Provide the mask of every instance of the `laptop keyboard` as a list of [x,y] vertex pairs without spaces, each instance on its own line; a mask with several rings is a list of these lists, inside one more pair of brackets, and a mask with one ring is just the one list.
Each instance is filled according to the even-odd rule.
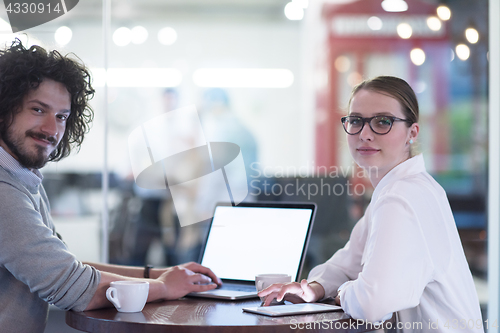
[[223,284],[222,287],[218,288],[219,289],[226,290],[241,291],[248,292],[252,292],[256,291],[256,289],[254,285],[245,285],[233,284],[225,283],[227,284]]

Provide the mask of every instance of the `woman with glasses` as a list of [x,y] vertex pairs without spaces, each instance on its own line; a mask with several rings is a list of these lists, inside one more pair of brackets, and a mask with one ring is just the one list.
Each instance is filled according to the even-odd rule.
[[367,171],[369,179],[375,189],[364,216],[358,221],[351,234],[349,242],[325,263],[312,269],[307,280],[303,280],[299,283],[275,284],[260,292],[259,296],[266,296],[265,305],[269,305],[274,298],[296,302],[313,302],[329,297],[334,297],[336,302],[350,316],[375,323],[390,319],[397,311],[400,328],[413,332],[420,331],[443,332],[457,331],[464,332],[483,332],[482,320],[477,296],[472,277],[465,257],[452,213],[444,190],[426,171],[422,154],[416,156],[413,147],[419,133],[418,115],[419,111],[417,99],[412,89],[404,80],[395,77],[381,76],[363,82],[354,88],[348,106],[349,114],[341,119],[345,131],[350,152],[356,163]]

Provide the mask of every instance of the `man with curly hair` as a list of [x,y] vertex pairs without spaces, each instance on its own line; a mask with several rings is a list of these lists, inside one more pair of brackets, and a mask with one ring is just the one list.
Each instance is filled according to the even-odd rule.
[[175,299],[193,291],[202,291],[215,288],[220,281],[211,270],[196,263],[191,263],[163,269],[154,269],[104,264],[81,263],[71,254],[55,230],[50,214],[49,203],[42,184],[42,176],[39,170],[49,161],[58,161],[69,155],[72,149],[79,148],[93,118],[93,111],[88,104],[94,93],[89,72],[79,61],[55,51],[48,52],[40,46],[25,47],[18,39],[8,48],[0,52],[0,331],[5,332],[43,332],[46,324],[49,303],[62,309],[80,311],[111,306],[104,295],[111,281],[147,279],[150,285],[148,301]]

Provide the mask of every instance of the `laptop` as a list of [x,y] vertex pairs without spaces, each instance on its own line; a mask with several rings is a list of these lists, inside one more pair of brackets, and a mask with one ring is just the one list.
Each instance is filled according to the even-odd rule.
[[236,206],[226,203],[217,203],[206,240],[201,253],[200,264],[210,268],[223,282],[223,286],[213,290],[187,294],[191,296],[235,300],[258,297],[255,285],[255,276],[259,274],[274,273],[290,274],[292,281],[299,281],[304,261],[316,211],[316,205],[311,203],[259,202],[257,203],[241,203]]

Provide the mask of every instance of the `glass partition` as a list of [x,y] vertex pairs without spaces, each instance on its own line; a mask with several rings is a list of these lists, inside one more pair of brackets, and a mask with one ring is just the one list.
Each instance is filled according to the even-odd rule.
[[[418,95],[421,110],[419,150],[424,154],[428,170],[446,190],[484,310],[488,297],[484,290],[487,272],[486,237],[488,86],[488,0],[410,1],[407,13],[386,12],[377,7],[364,5],[368,0],[357,2],[310,1],[308,9],[291,13],[284,10],[286,3],[279,0],[210,1],[206,0],[145,1],[131,0],[110,2],[109,24],[105,41],[103,4],[96,0],[81,1],[65,15],[16,35],[27,42],[78,56],[92,71],[96,93],[92,103],[96,119],[79,152],[58,163],[50,163],[43,172],[55,224],[72,251],[83,261],[98,261],[107,257],[111,263],[138,265],[172,265],[198,259],[214,200],[227,198],[236,202],[237,189],[230,187],[227,174],[221,184],[208,176],[234,159],[223,154],[218,168],[215,143],[234,143],[240,148],[248,189],[247,201],[314,201],[319,205],[314,236],[305,271],[325,260],[345,244],[352,228],[370,197],[369,183],[356,176],[357,169],[351,161],[339,120],[343,116],[352,86],[362,79],[382,74],[399,76],[408,80]],[[160,169],[154,186],[139,186],[137,176],[155,163]],[[2,13],[1,37],[7,42],[13,38],[6,13]],[[347,181],[365,186],[368,190],[359,195],[348,195]],[[175,165],[160,164],[155,147],[160,147],[164,157],[178,156]],[[207,147],[208,154],[180,155],[197,147]],[[102,173],[108,176],[109,190],[102,196]],[[196,186],[179,188],[173,186],[197,180]],[[100,247],[104,233],[109,240],[108,249]],[[170,166],[176,177],[167,179]],[[337,167],[335,175],[324,172]],[[149,141],[138,146],[137,139]]]

